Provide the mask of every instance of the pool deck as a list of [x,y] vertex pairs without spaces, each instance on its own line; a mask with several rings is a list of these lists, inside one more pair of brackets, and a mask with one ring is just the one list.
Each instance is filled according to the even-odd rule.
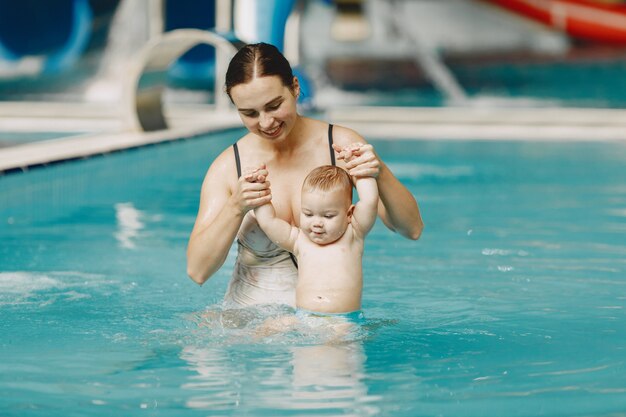
[[366,137],[402,139],[484,140],[567,141],[626,141],[626,110],[620,109],[564,108],[523,108],[471,107],[421,108],[411,107],[346,107],[329,110],[327,114],[329,120],[353,128]]
[[[492,140],[600,141],[626,141],[626,110],[616,109],[455,107],[439,108],[393,107],[367,107],[347,106],[328,109],[320,114],[325,120],[354,129],[367,138],[387,139]],[[154,132],[140,132],[132,129],[118,108],[99,104],[73,103],[52,103],[0,102],[0,132],[68,132],[69,137],[21,144],[0,148],[0,173],[18,171],[67,160],[78,159],[142,146],[191,137],[211,132],[240,127],[241,123],[235,111],[217,113],[211,105],[180,105],[165,111],[170,129]]]
[[56,139],[29,142],[0,148],[0,172],[24,171],[30,168],[68,160],[78,159],[164,142],[193,137],[211,132],[240,127],[241,123],[236,112],[215,112],[212,106],[181,106],[166,113],[170,129],[152,132],[135,131],[118,109],[106,105],[75,103],[12,103],[2,102],[0,106],[0,132],[67,132],[69,136]]

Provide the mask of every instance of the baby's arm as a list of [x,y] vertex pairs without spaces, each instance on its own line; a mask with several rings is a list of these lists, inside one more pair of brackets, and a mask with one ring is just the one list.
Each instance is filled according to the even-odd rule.
[[372,228],[377,218],[379,197],[377,185],[375,178],[371,177],[355,177],[355,183],[359,199],[355,206],[352,225],[364,237]]
[[[376,179],[368,176],[369,177],[352,177],[355,182],[355,186],[360,200],[356,203],[353,215],[353,226],[357,232],[359,232],[361,236],[365,236],[372,228],[376,220],[378,212],[379,194]],[[360,147],[364,144],[356,143],[348,147],[349,151],[356,155],[360,153]]]
[[[295,247],[295,243],[298,235],[299,229],[290,225],[289,223],[277,217],[273,206],[270,202],[254,209],[254,211],[258,224],[265,233],[275,244],[288,251],[293,252]],[[252,182],[265,182],[265,177],[259,177],[253,172],[245,175],[245,180]]]
[[275,210],[271,202],[254,209],[255,215],[261,228],[265,233],[275,244],[288,251],[293,252],[299,229],[290,225],[289,223],[277,217],[276,218]]

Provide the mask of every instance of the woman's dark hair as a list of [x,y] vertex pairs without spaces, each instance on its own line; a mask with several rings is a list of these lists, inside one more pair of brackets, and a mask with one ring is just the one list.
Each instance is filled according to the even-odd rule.
[[247,44],[239,50],[231,60],[226,73],[225,82],[225,90],[230,98],[231,89],[237,85],[250,82],[254,77],[273,76],[278,76],[281,80],[283,85],[292,88],[293,86],[293,74],[292,69],[288,61],[276,47],[270,44],[265,43]]

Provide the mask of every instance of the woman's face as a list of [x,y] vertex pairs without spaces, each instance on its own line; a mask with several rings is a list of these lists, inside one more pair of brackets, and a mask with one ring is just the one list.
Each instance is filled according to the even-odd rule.
[[298,116],[296,109],[296,98],[299,91],[298,80],[294,76],[294,86],[293,91],[288,87],[283,85],[279,76],[254,77],[250,82],[232,87],[230,94],[232,99],[246,128],[251,132],[263,138],[274,140],[284,139],[292,129]]

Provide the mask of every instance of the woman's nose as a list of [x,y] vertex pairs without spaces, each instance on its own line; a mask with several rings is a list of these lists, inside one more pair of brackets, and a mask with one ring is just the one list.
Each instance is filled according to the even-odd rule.
[[259,117],[259,123],[261,128],[270,128],[273,122],[273,117],[272,117],[266,113],[261,113]]

